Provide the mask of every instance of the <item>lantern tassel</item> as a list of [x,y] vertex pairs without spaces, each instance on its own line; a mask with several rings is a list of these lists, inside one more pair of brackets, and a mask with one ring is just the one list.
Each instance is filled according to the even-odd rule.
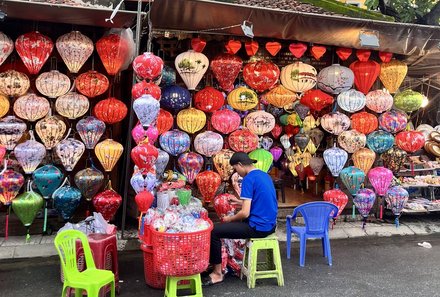
[[396,230],[399,226],[399,220],[398,216],[396,216],[395,220]]
[[25,242],[28,243],[30,242],[30,237],[29,226],[27,226],[26,229],[27,229],[26,234],[27,232]]
[[354,204],[353,203],[352,212],[352,217],[354,220],[355,216],[355,208],[356,208]]
[[45,199],[44,214],[43,232],[44,233],[46,233],[47,227],[47,206],[48,202],[47,204],[47,199]]
[[363,218],[362,230],[365,230],[366,222],[366,218]]
[[9,217],[9,210],[8,213],[6,215],[5,231],[5,240],[8,240],[8,233]]

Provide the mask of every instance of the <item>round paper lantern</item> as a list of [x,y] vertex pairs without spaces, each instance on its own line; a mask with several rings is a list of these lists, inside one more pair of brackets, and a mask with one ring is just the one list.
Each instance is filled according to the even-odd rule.
[[381,155],[381,158],[384,162],[384,166],[389,169],[394,173],[398,173],[403,165],[403,164],[407,162],[407,152],[398,147],[394,146],[393,147],[385,152]]
[[105,130],[105,123],[92,116],[88,116],[78,121],[76,125],[76,129],[87,149],[93,149],[103,134]]
[[191,95],[187,89],[181,87],[176,85],[165,87],[162,91],[162,97],[160,103],[161,103],[161,107],[169,110],[175,113],[180,110],[185,108],[189,106],[191,101]]
[[241,69],[243,63],[242,59],[235,55],[225,53],[218,55],[212,59],[210,65],[211,69],[221,88],[226,91],[231,91],[234,87],[234,82],[238,75]]
[[15,47],[17,52],[28,70],[30,74],[36,74],[40,71],[42,67],[49,57],[53,49],[53,44],[52,40],[48,37],[36,31],[32,32],[21,35],[16,39],[15,43]]
[[143,192],[139,192],[135,197],[135,201],[139,211],[142,212],[146,212],[151,206],[154,200],[154,197],[152,193],[148,191],[141,191]]
[[393,135],[388,132],[380,130],[379,131],[375,131],[371,133],[367,136],[367,145],[370,149],[379,154],[383,153],[392,147],[394,143],[394,139]]
[[367,94],[373,85],[379,75],[380,71],[380,66],[377,62],[369,60],[365,61],[359,61],[359,60],[352,63],[349,67],[354,73],[354,83],[357,89],[363,93]]
[[254,134],[254,133],[247,129],[240,129],[231,133],[228,138],[228,141],[230,148],[236,152],[243,152],[248,153],[256,149],[257,149],[259,140],[258,141],[258,136]]
[[182,78],[182,79],[189,90],[195,90],[198,84],[207,70],[209,65],[209,61],[207,57],[203,54],[199,52],[193,50],[189,50],[178,55],[175,60],[175,66],[177,71]]
[[109,86],[109,82],[108,78],[104,75],[96,71],[90,70],[86,72],[79,75],[75,80],[75,86],[78,91],[82,94],[90,98],[93,98],[100,95],[104,94],[107,90]]
[[71,73],[77,73],[92,54],[94,49],[93,41],[89,38],[78,31],[73,31],[59,37],[56,41],[56,47],[60,55],[67,67]]
[[71,84],[70,80],[67,75],[63,74],[56,70],[51,70],[51,71],[40,74],[37,78],[35,82],[36,87],[39,92],[45,96],[52,98],[56,98],[65,94],[70,90]]
[[228,109],[223,109],[221,110],[215,111],[212,115],[211,119],[212,125],[215,129],[223,134],[228,134],[238,129],[240,125],[241,119],[240,121],[240,116],[235,112]]
[[102,166],[106,172],[111,172],[118,161],[123,152],[123,146],[119,143],[111,139],[106,139],[96,145],[94,150],[96,155]]
[[376,156],[375,152],[367,148],[361,148],[352,154],[352,159],[355,167],[361,169],[366,175],[374,163]]
[[315,157],[312,157],[309,164],[315,176],[318,176],[322,169],[324,165],[324,160],[323,158],[314,156]]
[[38,212],[43,206],[43,198],[37,193],[31,190],[29,190],[16,197],[12,203],[12,208],[14,212],[20,220],[25,227],[27,227],[27,239],[30,237],[29,232],[29,227],[33,222]]
[[134,100],[133,104],[133,108],[140,122],[144,128],[148,128],[156,119],[158,115],[160,108],[160,103],[153,96],[149,95],[143,95],[135,100]]
[[136,57],[133,61],[133,70],[135,71],[136,75],[144,79],[148,80],[152,80],[160,76],[162,72],[164,63],[162,59],[150,52],[144,52],[143,54]]
[[259,110],[251,113],[247,115],[245,119],[246,127],[253,133],[257,135],[263,135],[270,132],[273,129],[275,125],[275,118],[271,114],[264,111]]
[[345,91],[344,91],[339,94],[337,98],[337,102],[340,107],[345,111],[352,113],[356,112],[364,108],[364,107],[366,103],[366,96],[362,93],[353,89]]
[[323,158],[333,177],[338,177],[346,162],[348,158],[348,155],[346,151],[335,146],[333,147],[325,150],[323,154]]
[[324,68],[318,73],[317,80],[317,84],[320,89],[328,93],[333,94],[339,94],[344,91],[348,91],[352,86],[354,82],[354,76],[353,72],[349,68],[342,66],[338,64],[334,64]]
[[406,63],[394,59],[389,62],[381,64],[380,69],[380,73],[379,77],[382,83],[385,87],[390,93],[396,93],[405,78],[408,71],[408,67]]
[[74,179],[76,185],[81,192],[84,197],[87,201],[91,201],[94,196],[100,191],[104,184],[104,174],[100,171],[94,167],[90,167],[79,171],[75,174]]
[[394,96],[394,103],[395,107],[402,110],[406,112],[411,112],[416,110],[420,108],[423,100],[423,96],[421,93],[413,91],[413,90],[408,89],[401,92],[399,93]]
[[349,130],[341,133],[338,137],[338,144],[345,150],[349,153],[353,153],[360,149],[361,148],[365,147],[366,143],[366,136],[356,130]]
[[21,174],[10,169],[6,169],[0,176],[0,201],[5,205],[10,205],[12,201],[17,195],[20,189],[24,183],[24,178]]
[[49,116],[37,122],[35,128],[37,134],[47,149],[51,149],[59,143],[63,137],[66,130],[66,126],[64,122],[60,118],[56,116]]
[[176,156],[188,150],[190,146],[190,138],[188,134],[184,132],[174,129],[175,130],[168,131],[162,134],[159,139],[160,145],[162,149],[173,156]]
[[193,134],[196,132],[202,130],[206,123],[206,116],[204,112],[200,110],[193,108],[188,108],[190,109],[185,109],[180,111],[177,116],[177,124],[180,129],[191,134]]
[[341,180],[347,189],[353,197],[356,196],[357,191],[359,190],[365,179],[365,173],[360,169],[353,166],[350,166],[345,168],[341,171],[339,175],[341,179]]
[[156,168],[156,173],[158,177],[161,177],[165,170],[168,164],[169,160],[169,154],[163,150],[162,150],[158,148],[158,155],[155,166]]
[[113,97],[111,97],[104,100],[99,101],[95,106],[93,110],[96,117],[107,124],[114,124],[119,122],[123,120],[126,116],[128,111],[126,105],[121,101]]
[[258,92],[262,92],[271,88],[278,80],[280,73],[280,71],[277,65],[269,61],[261,60],[262,61],[253,62],[246,64],[243,69],[243,78],[247,85],[254,89]]
[[397,110],[391,110],[384,113],[379,116],[379,124],[381,128],[382,129],[391,133],[396,133],[406,128],[407,122],[407,116],[404,112]]
[[364,227],[366,223],[366,220],[374,204],[376,198],[376,194],[371,190],[366,188],[362,188],[364,189],[361,189],[357,192],[356,197],[353,198],[353,202],[359,212],[364,219],[363,226]]
[[223,137],[219,134],[215,132],[210,131],[206,131],[197,135],[194,140],[194,147],[197,152],[207,157],[211,157],[222,149],[224,141],[223,142]]
[[276,163],[279,160],[283,153],[283,149],[277,146],[273,146],[275,147],[270,148],[270,150],[269,150],[273,157],[273,159]]
[[371,169],[368,173],[368,178],[373,187],[374,187],[376,194],[382,196],[386,194],[386,192],[391,184],[393,177],[392,171],[384,167],[376,167]]
[[422,133],[418,131],[405,131],[399,132],[396,136],[395,141],[397,146],[407,152],[412,153],[413,153],[422,148],[423,148],[425,141],[425,139]]
[[309,135],[311,140],[315,146],[319,147],[320,144],[324,137],[324,132],[321,130],[317,128],[315,128],[308,132],[308,136]]
[[366,106],[371,110],[377,113],[381,113],[385,111],[390,109],[393,105],[393,98],[387,91],[381,90],[376,90],[369,92],[366,96]]
[[138,144],[144,141],[148,141],[150,144],[154,144],[154,143],[157,139],[159,135],[158,129],[154,126],[149,126],[148,129],[144,129],[140,123],[138,123],[132,130],[131,134],[136,143],[137,144]]
[[150,144],[145,142],[138,145],[131,150],[131,158],[135,164],[139,169],[143,169],[147,171],[148,171],[152,168],[156,161],[158,157],[158,152],[157,148]]
[[356,113],[351,116],[351,128],[360,132],[366,135],[374,131],[378,128],[378,121],[377,117],[373,114],[364,111],[362,112]]
[[333,113],[325,114],[321,119],[321,125],[324,130],[332,134],[337,135],[338,135],[344,131],[348,130],[350,126],[350,118],[344,114],[339,112],[331,112]]
[[132,97],[132,98],[136,99],[141,97],[144,95],[151,95],[154,99],[159,100],[160,100],[161,96],[161,91],[160,87],[153,83],[148,82],[144,81],[134,84],[131,91]]
[[14,153],[17,160],[26,174],[30,174],[35,171],[35,170],[44,158],[46,155],[46,150],[44,145],[36,141],[31,138],[31,139],[17,145],[14,149]]
[[337,216],[339,216],[342,212],[346,205],[348,201],[348,196],[343,192],[339,189],[335,188],[335,189],[328,190],[323,193],[323,200],[331,203],[337,206],[338,208],[338,212]]
[[14,44],[12,40],[7,35],[2,32],[0,32],[0,65],[2,65],[8,57],[13,51],[14,47]]
[[273,157],[271,153],[270,154],[267,150],[261,149],[257,149],[249,153],[249,157],[254,160],[258,161],[253,165],[257,168],[265,172],[268,172],[271,166],[273,161]]
[[53,193],[61,184],[62,180],[64,176],[62,171],[58,168],[52,165],[48,164],[35,170],[32,175],[34,184],[36,185],[39,192],[43,195],[44,199],[50,199]]
[[156,126],[160,135],[169,130],[173,127],[173,124],[174,120],[172,114],[167,111],[163,109],[160,109],[156,120]]
[[64,220],[69,220],[73,214],[80,203],[81,197],[81,193],[78,189],[71,186],[68,182],[67,185],[62,186],[55,191],[52,196],[54,200],[54,206],[55,208]]
[[211,201],[214,197],[217,190],[221,183],[221,178],[219,174],[215,172],[210,170],[207,170],[197,174],[196,179],[197,186],[199,189],[203,198],[204,202],[207,204],[211,202]]
[[33,122],[38,120],[42,118],[47,115],[50,109],[50,104],[48,100],[44,97],[40,97],[34,94],[30,94],[19,97],[14,103],[13,108],[15,114],[19,117],[26,120]]
[[145,179],[142,171],[137,171],[139,172],[134,173],[130,180],[130,183],[133,188],[137,194],[138,194],[144,191],[151,191],[154,189],[157,179],[155,174],[150,172],[145,173]]
[[385,198],[386,201],[388,206],[396,217],[395,222],[397,227],[398,225],[399,227],[398,215],[399,217],[401,213],[408,200],[409,196],[409,194],[407,190],[400,186],[395,186],[388,189]]
[[278,85],[268,92],[265,96],[265,98],[268,103],[273,105],[279,108],[281,108],[288,104],[293,102],[297,99],[297,95],[293,92],[281,85]]
[[0,74],[0,92],[7,96],[14,97],[18,97],[24,95],[30,87],[30,81],[26,74],[13,70],[9,70]]
[[[1,94],[0,95],[0,118],[6,115],[9,111],[10,106],[9,99],[5,96]],[[0,36],[1,38],[1,34]]]
[[191,152],[187,152],[180,155],[178,159],[178,163],[180,170],[187,179],[191,185],[202,168],[204,163],[203,158],[202,156],[196,153]]
[[226,149],[222,149],[221,151],[214,155],[213,159],[214,165],[222,180],[224,181],[228,180],[234,171],[233,167],[231,166],[229,162],[231,158],[234,153],[233,151]]
[[201,110],[205,112],[213,112],[219,109],[223,106],[224,102],[224,97],[222,93],[214,88],[209,86],[208,86],[203,89],[197,92],[194,97],[194,104],[196,108]]
[[89,108],[89,102],[88,98],[75,92],[70,92],[65,95],[58,97],[55,103],[55,107],[57,112],[61,115],[71,120],[76,119],[86,114]]
[[73,138],[66,138],[58,143],[55,148],[56,153],[64,167],[68,172],[72,171],[79,160],[85,151],[85,147],[83,143]]
[[227,98],[228,102],[229,105],[233,108],[240,111],[246,111],[251,109],[257,106],[258,102],[258,97],[256,93],[250,89],[249,89],[245,87],[238,87],[229,93]]
[[25,123],[21,120],[13,116],[6,116],[0,120],[0,144],[6,147],[7,150],[12,150],[20,139],[25,131],[27,127]]
[[280,78],[282,85],[288,89],[294,92],[304,92],[312,89],[316,85],[317,77],[317,73],[316,69],[312,66],[298,61],[283,67],[281,71]]
[[110,184],[107,189],[93,197],[92,202],[95,209],[100,213],[101,213],[105,220],[109,221],[113,218],[120,206],[122,202],[122,197],[116,192],[112,188]]
[[123,38],[117,34],[109,34],[99,39],[96,43],[96,49],[99,56],[106,70],[109,75],[116,75],[121,69],[124,64],[131,54],[130,46],[127,40]]
[[305,92],[304,94],[301,98],[300,103],[310,108],[311,110],[316,111],[320,111],[327,106],[333,103],[333,97],[325,93],[320,90],[315,89]]

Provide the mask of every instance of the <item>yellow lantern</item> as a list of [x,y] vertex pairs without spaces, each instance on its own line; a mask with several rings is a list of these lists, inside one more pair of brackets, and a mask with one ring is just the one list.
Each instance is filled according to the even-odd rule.
[[234,152],[228,149],[222,149],[221,151],[214,155],[213,159],[214,165],[216,169],[220,175],[223,181],[225,181],[229,179],[232,174],[234,170],[232,166],[231,166],[229,162]]
[[47,115],[50,109],[50,103],[46,98],[38,96],[34,94],[28,94],[18,98],[14,103],[13,108],[14,111],[17,116],[23,119],[33,122],[37,120],[42,118]]
[[56,116],[49,116],[37,122],[35,128],[37,134],[47,149],[51,149],[57,145],[61,140],[66,130],[66,126],[64,122],[60,118]]
[[375,160],[376,156],[375,152],[367,148],[362,148],[353,153],[352,158],[355,167],[361,169],[366,175],[368,172],[371,168]]
[[106,139],[96,145],[95,149],[95,153],[101,164],[106,172],[110,172],[118,161],[123,151],[123,146],[119,143],[111,139]]
[[312,157],[311,153],[309,152],[304,152],[302,155],[301,163],[302,163],[304,167],[306,167],[310,165],[310,161]]
[[190,109],[185,109],[180,111],[177,116],[177,124],[180,129],[191,134],[201,130],[205,126],[206,122],[206,116],[204,112],[195,108],[188,108]]
[[407,73],[408,69],[407,63],[394,59],[387,63],[382,63],[379,77],[382,83],[385,87],[390,93],[396,93],[403,81]]
[[289,125],[296,126],[301,126],[302,124],[302,122],[299,116],[296,112],[292,112],[291,114],[287,116],[287,122]]
[[1,94],[0,95],[0,118],[4,116],[8,113],[10,107],[10,103],[8,98],[5,96]]
[[310,131],[311,130],[316,127],[317,127],[318,124],[314,117],[311,115],[309,115],[305,117],[303,121],[303,131],[306,132]]
[[293,92],[281,85],[278,85],[278,86],[269,91],[266,95],[266,101],[271,104],[275,106],[275,107],[282,108],[287,105],[292,103],[297,99],[297,95]]
[[55,103],[55,107],[58,113],[63,116],[67,118],[72,120],[80,117],[87,113],[89,106],[89,101],[87,97],[83,95],[79,94],[75,92],[70,92],[57,98]]
[[9,70],[0,74],[0,92],[5,95],[12,97],[18,97],[24,95],[30,87],[30,81],[27,75],[23,73],[13,70]]
[[295,168],[297,166],[293,163],[295,162],[290,162],[288,165],[288,167],[293,176],[297,177],[298,175],[298,174]]
[[252,90],[245,87],[238,87],[229,93],[227,98],[228,104],[232,107],[237,110],[244,111],[249,110],[257,106],[258,102],[258,97],[256,93]]
[[305,151],[307,151],[311,153],[311,154],[315,154],[317,150],[317,148],[311,139],[305,148]]

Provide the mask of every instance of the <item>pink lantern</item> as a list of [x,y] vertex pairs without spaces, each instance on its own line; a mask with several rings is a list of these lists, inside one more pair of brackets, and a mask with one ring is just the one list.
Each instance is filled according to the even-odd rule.
[[59,37],[56,42],[56,47],[60,55],[67,67],[71,73],[78,73],[78,72],[87,60],[93,53],[94,47],[92,40],[78,31],[73,31]]
[[13,110],[16,115],[21,118],[29,121],[34,122],[46,116],[50,109],[50,104],[48,100],[44,97],[40,97],[34,94],[30,94],[19,97],[14,103]]
[[371,110],[377,113],[381,113],[385,111],[390,109],[393,105],[393,97],[385,90],[376,90],[369,92],[366,96],[366,106]]
[[105,123],[92,116],[88,116],[78,121],[76,125],[77,131],[85,145],[86,149],[94,149],[94,148],[103,134],[105,130]]
[[140,122],[132,129],[132,130],[131,134],[137,145],[147,139],[150,144],[154,144],[154,143],[157,139],[159,135],[158,129],[155,126],[151,125],[146,129],[142,126]]
[[206,131],[199,134],[195,137],[194,143],[194,147],[197,152],[207,157],[211,157],[218,152],[223,148],[223,142],[224,144],[223,138],[221,135],[215,132],[210,131]]
[[228,134],[238,129],[240,125],[241,120],[239,114],[235,112],[228,109],[222,109],[224,110],[220,110],[216,111],[212,114],[211,121],[214,128],[223,134]]
[[40,71],[42,67],[49,57],[53,49],[53,44],[52,40],[48,37],[36,31],[20,35],[15,42],[16,50],[26,67],[29,71],[30,74],[36,74]]
[[190,152],[186,153],[183,153],[178,159],[178,164],[182,173],[183,173],[191,185],[202,168],[204,163],[203,158],[202,156],[196,153]]
[[259,92],[262,92],[269,89],[275,85],[278,80],[280,74],[280,70],[277,65],[269,61],[263,61],[254,62],[246,64],[243,69],[243,77],[246,83],[252,88]]
[[251,113],[247,115],[245,119],[246,125],[247,128],[252,132],[258,135],[263,135],[269,132],[274,128],[275,124],[275,119],[273,115],[267,112],[259,110]]
[[212,59],[210,65],[211,69],[221,88],[226,91],[231,91],[234,87],[234,82],[238,75],[241,69],[243,63],[242,59],[235,55],[229,54],[220,54]]
[[5,34],[2,32],[0,32],[0,64],[1,66],[12,52],[14,48],[14,44],[12,40]]
[[277,146],[272,147],[270,150],[269,150],[273,157],[273,159],[276,163],[277,162],[283,153],[283,149]]
[[228,141],[230,148],[236,152],[243,152],[248,153],[256,149],[257,149],[259,141],[258,136],[256,135],[248,129],[240,129],[231,133],[228,138]]
[[108,89],[109,85],[108,78],[104,75],[95,71],[91,70],[81,74],[77,77],[75,81],[75,85],[78,91],[82,94],[90,98],[93,98],[97,96],[101,95]]
[[56,98],[65,94],[70,90],[71,85],[70,80],[67,75],[63,74],[56,70],[51,70],[51,71],[40,74],[36,80],[35,84],[38,91],[45,96],[52,98]]
[[141,82],[134,84],[131,91],[132,95],[132,98],[135,99],[142,97],[142,95],[150,95],[157,100],[160,100],[161,96],[161,91],[160,87],[153,83],[148,82],[144,81],[141,81]]
[[385,195],[388,189],[391,184],[393,177],[392,171],[384,167],[376,167],[369,170],[368,174],[368,178],[373,187],[374,187],[376,194],[381,196]]
[[161,75],[163,68],[163,60],[159,57],[150,52],[144,52],[143,54],[136,57],[133,61],[133,70],[135,71],[136,75],[144,79],[153,80]]

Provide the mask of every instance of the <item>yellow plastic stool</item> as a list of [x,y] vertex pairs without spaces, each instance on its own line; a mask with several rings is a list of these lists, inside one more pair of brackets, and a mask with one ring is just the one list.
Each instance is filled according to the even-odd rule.
[[[166,280],[165,291],[165,297],[177,297],[177,291],[183,289],[190,289],[192,295],[184,295],[190,297],[203,297],[202,288],[201,278],[200,274],[195,274],[195,275],[176,277],[167,276]],[[189,281],[189,284],[179,284],[180,281]]]
[[[252,238],[248,240],[245,248],[242,268],[240,278],[242,278],[244,274],[247,278],[247,284],[248,288],[255,288],[256,279],[269,278],[277,278],[278,286],[284,286],[284,281],[279,246],[277,237],[274,233],[264,238]],[[266,254],[266,262],[258,262],[258,252],[261,250],[265,250]]]

